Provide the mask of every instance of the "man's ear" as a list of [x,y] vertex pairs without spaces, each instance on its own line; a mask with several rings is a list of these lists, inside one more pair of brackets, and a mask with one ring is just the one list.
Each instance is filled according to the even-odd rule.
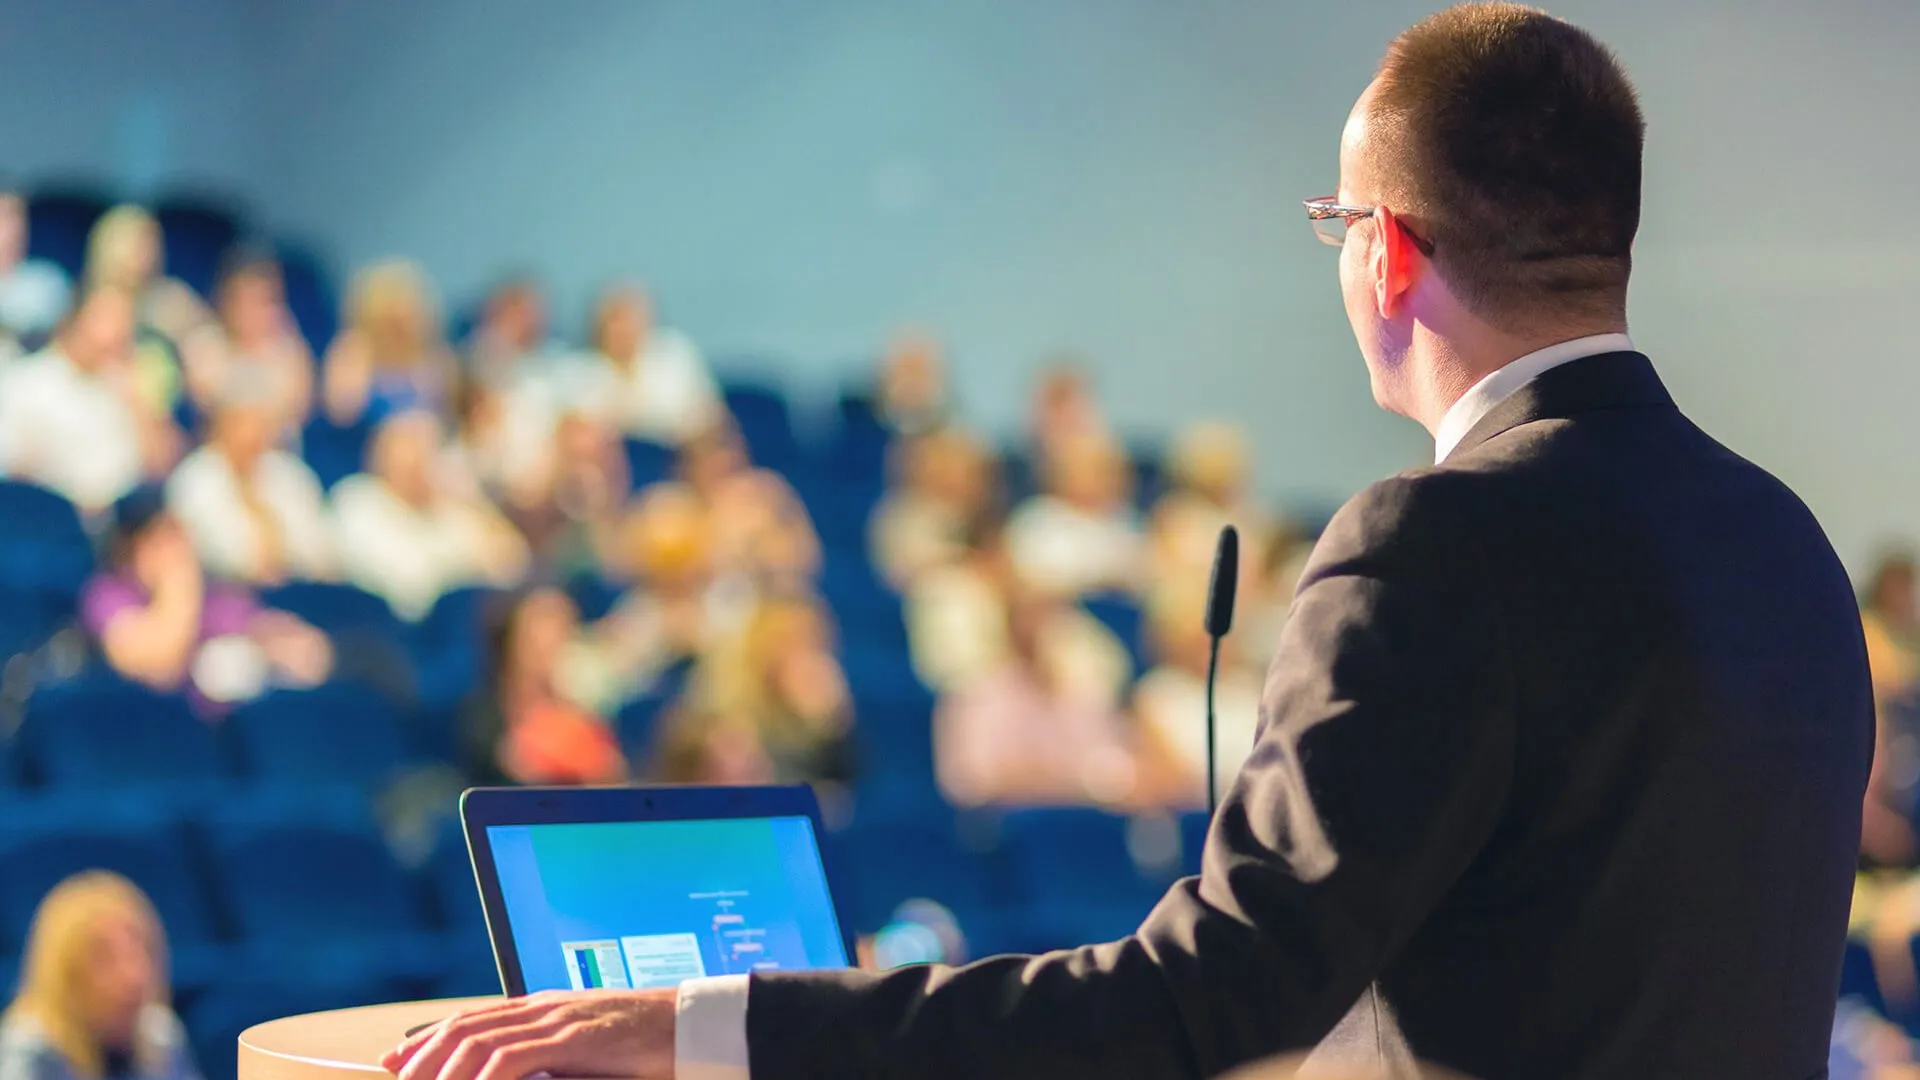
[[1391,319],[1398,314],[1424,263],[1424,259],[1401,221],[1389,208],[1382,206],[1373,211],[1378,238],[1373,250],[1372,270],[1378,313],[1384,319]]

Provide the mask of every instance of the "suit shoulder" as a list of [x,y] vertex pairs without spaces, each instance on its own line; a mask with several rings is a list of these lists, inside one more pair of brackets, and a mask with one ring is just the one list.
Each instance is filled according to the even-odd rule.
[[1477,557],[1476,516],[1471,509],[1478,499],[1474,477],[1447,470],[1430,467],[1404,472],[1369,485],[1345,503],[1330,520],[1316,548],[1316,561],[1347,556],[1364,556],[1413,560],[1423,564]]

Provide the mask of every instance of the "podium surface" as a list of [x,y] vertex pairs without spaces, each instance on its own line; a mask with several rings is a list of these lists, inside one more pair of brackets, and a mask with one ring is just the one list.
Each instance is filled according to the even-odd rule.
[[403,1041],[406,1032],[419,1025],[437,1022],[469,1006],[499,1000],[496,996],[396,1003],[292,1016],[263,1023],[245,1030],[238,1039],[238,1080],[365,1080],[388,1075],[379,1063],[383,1055]]

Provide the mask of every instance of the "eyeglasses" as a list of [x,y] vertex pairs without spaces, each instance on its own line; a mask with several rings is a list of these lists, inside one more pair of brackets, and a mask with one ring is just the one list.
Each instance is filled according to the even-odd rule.
[[[1342,204],[1332,197],[1303,200],[1310,223],[1319,239],[1330,246],[1343,247],[1349,229],[1353,223],[1373,216],[1377,207],[1359,207]],[[1407,228],[1403,220],[1400,227],[1423,255],[1431,257],[1434,251],[1434,244]]]

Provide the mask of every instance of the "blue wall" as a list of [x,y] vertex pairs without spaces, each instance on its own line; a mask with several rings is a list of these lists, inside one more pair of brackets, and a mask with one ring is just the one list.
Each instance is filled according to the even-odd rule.
[[[451,294],[466,296],[505,266],[529,266],[549,276],[569,317],[603,275],[638,272],[654,280],[669,314],[718,352],[775,352],[815,385],[851,368],[898,321],[927,322],[954,341],[968,406],[994,428],[1016,424],[1035,358],[1060,347],[1087,354],[1122,422],[1143,427],[1211,413],[1254,426],[1270,490],[1340,496],[1429,452],[1423,432],[1374,410],[1338,303],[1332,255],[1308,237],[1296,200],[1332,188],[1338,127],[1389,36],[1432,5],[1416,0],[1327,5],[1284,2],[793,0],[430,0],[253,5],[207,4],[238,27],[208,31],[252,88],[236,102],[214,91],[216,62],[187,88],[216,107],[174,114],[177,166],[201,150],[289,229],[325,236],[348,261],[396,251],[420,255]],[[1920,98],[1920,7],[1909,0],[1573,0],[1555,6],[1613,43],[1640,83],[1651,122],[1648,205],[1632,314],[1636,333],[1697,419],[1801,489],[1856,564],[1888,532],[1920,533],[1920,439],[1914,436],[1920,365],[1907,358],[1914,256],[1920,252],[1920,151],[1904,111]],[[80,104],[40,128],[85,126]]]

